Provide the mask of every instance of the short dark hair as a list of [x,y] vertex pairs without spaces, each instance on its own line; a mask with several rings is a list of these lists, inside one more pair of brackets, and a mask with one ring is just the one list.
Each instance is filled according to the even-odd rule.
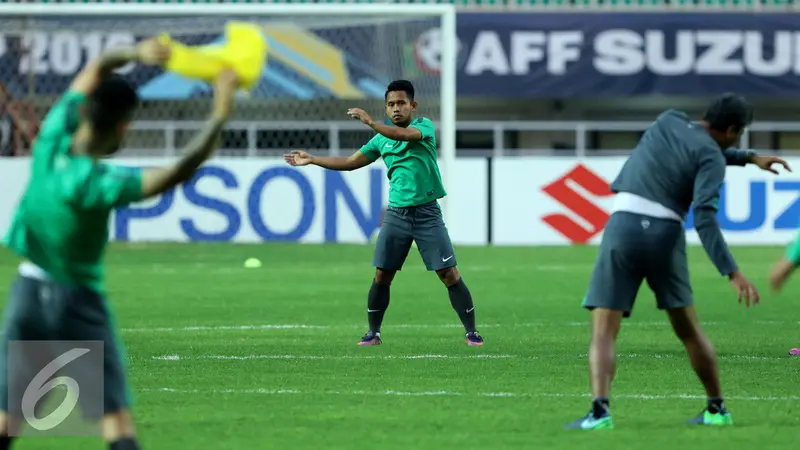
[[120,76],[113,74],[103,80],[88,97],[85,112],[85,117],[97,132],[105,132],[124,121],[132,119],[133,114],[139,105],[139,99],[135,88]]
[[753,120],[753,109],[743,96],[732,93],[726,93],[714,99],[708,107],[703,118],[704,121],[708,123],[711,129],[722,132],[726,132],[732,127],[737,131],[741,130],[751,124]]
[[394,92],[401,91],[406,93],[409,99],[413,101],[415,96],[415,90],[413,85],[410,81],[406,80],[396,80],[389,83],[385,95],[385,99],[388,99],[389,92]]

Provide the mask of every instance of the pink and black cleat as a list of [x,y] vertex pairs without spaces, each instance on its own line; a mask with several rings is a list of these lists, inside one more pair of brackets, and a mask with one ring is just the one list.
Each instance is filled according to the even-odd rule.
[[470,332],[466,334],[466,340],[468,345],[471,346],[482,346],[484,345],[484,341],[483,339],[477,331],[473,332]]
[[359,340],[358,346],[380,345],[382,343],[379,332],[370,331],[364,335],[360,341]]
[[791,348],[793,349],[789,350],[789,355],[792,356],[800,356],[800,348]]

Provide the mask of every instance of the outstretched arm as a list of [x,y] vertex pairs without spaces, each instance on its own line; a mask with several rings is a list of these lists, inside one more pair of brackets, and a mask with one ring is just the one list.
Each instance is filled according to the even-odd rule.
[[374,162],[368,158],[364,152],[358,151],[347,157],[327,157],[315,156],[303,151],[296,150],[284,155],[284,159],[289,165],[296,166],[315,165],[326,169],[338,171],[352,171],[366,166]]
[[132,62],[136,62],[149,65],[163,65],[169,58],[170,52],[169,48],[159,43],[154,37],[142,42],[135,47],[111,49],[105,52],[96,59],[90,62],[76,77],[70,86],[70,90],[85,95],[89,95],[101,81],[114,70]]
[[211,156],[218,146],[221,132],[231,112],[233,100],[238,84],[238,79],[232,69],[222,73],[216,83],[212,115],[202,130],[197,133],[184,150],[185,156],[176,164],[170,167],[144,170],[142,176],[142,199],[158,195],[171,189],[177,185],[189,180],[193,175],[197,168]]
[[800,264],[800,235],[798,235],[792,243],[787,248],[784,257],[779,260],[772,270],[770,278],[770,282],[772,289],[776,292],[780,291],[785,283]]
[[729,277],[739,269],[732,256],[723,236],[716,216],[718,208],[719,194],[725,175],[725,167],[720,164],[709,154],[701,161],[699,169],[695,179],[695,183],[693,203],[695,216],[695,227],[707,254],[721,275]]
[[748,164],[753,162],[753,158],[757,155],[754,151],[750,150],[744,150],[736,148],[730,148],[723,151],[726,161],[726,165],[731,166],[744,166]]
[[400,127],[393,125],[387,125],[376,121],[362,109],[358,108],[352,108],[348,110],[348,116],[358,120],[383,136],[396,141],[418,141],[423,139],[425,135],[422,130],[414,126],[405,127]]
[[80,188],[72,191],[75,206],[85,209],[107,209],[122,206],[160,194],[189,179],[197,168],[212,154],[217,145],[219,134],[230,112],[232,101],[238,81],[234,72],[229,70],[222,73],[216,83],[214,105],[212,117],[202,131],[197,134],[185,150],[187,154],[176,164],[171,167],[133,170],[93,163]]
[[423,139],[423,135],[421,131],[414,127],[408,127],[404,128],[393,125],[388,125],[376,122],[370,119],[370,123],[367,123],[368,126],[378,133],[390,139],[398,141],[418,141]]
[[783,168],[791,173],[790,165],[783,159],[776,156],[766,155],[760,155],[754,151],[750,150],[745,150],[733,148],[729,148],[723,152],[728,166],[744,166],[748,164],[753,164],[764,170],[778,175],[778,171],[771,167],[775,164],[785,167]]
[[755,287],[740,271],[730,251],[722,233],[716,216],[718,208],[719,194],[725,175],[725,167],[711,152],[707,152],[701,163],[695,179],[694,196],[693,201],[695,217],[695,227],[705,251],[721,275],[726,276],[736,290],[739,296],[739,301],[745,300],[748,308],[752,301],[757,304],[759,300],[759,294]]

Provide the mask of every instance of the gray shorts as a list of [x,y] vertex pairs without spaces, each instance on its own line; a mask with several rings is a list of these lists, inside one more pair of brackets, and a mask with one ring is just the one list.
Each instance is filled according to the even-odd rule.
[[607,222],[586,297],[582,305],[587,309],[604,308],[623,311],[625,317],[629,317],[642,282],[646,282],[655,295],[658,308],[664,310],[676,309],[693,305],[693,298],[689,275],[686,253],[685,230],[680,222],[625,212],[613,213]]
[[83,405],[83,413],[87,418],[98,419],[104,414],[112,413],[130,407],[130,397],[125,376],[120,344],[114,332],[112,318],[107,306],[107,301],[103,296],[88,288],[68,286],[21,276],[14,281],[4,316],[4,332],[0,346],[0,408],[11,415],[17,414],[18,405],[9,405],[8,386],[15,388],[21,383],[28,384],[33,375],[15,363],[11,368],[8,363],[8,341],[104,341],[103,367],[103,411],[96,407]]
[[452,267],[457,265],[453,247],[446,227],[443,220],[441,210],[437,202],[432,202],[427,204],[411,207],[389,207],[385,214],[380,232],[378,236],[373,259],[373,266],[385,270],[401,270],[410,250],[412,242],[416,242],[418,249],[427,269],[432,271],[436,271]]

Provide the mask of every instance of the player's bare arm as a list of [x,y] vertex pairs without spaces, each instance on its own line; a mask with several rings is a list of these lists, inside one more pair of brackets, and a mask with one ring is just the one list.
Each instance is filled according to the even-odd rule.
[[390,139],[398,141],[420,141],[423,137],[422,132],[416,128],[412,127],[400,127],[393,125],[388,125],[374,121],[370,115],[360,108],[350,108],[347,113],[351,118],[356,119],[360,121],[371,128],[376,132]]
[[114,70],[132,62],[136,62],[148,65],[164,65],[169,58],[170,54],[169,48],[158,42],[155,37],[141,42],[136,47],[110,49],[95,60],[90,62],[76,77],[70,86],[70,90],[76,92],[87,95],[93,91],[100,81]]
[[315,156],[300,150],[294,150],[289,153],[284,155],[284,160],[289,164],[296,167],[310,165],[315,165],[326,169],[338,171],[352,171],[366,166],[372,163],[366,155],[359,151],[354,152],[353,154],[347,157],[327,157]]
[[791,244],[787,247],[784,255],[774,266],[770,274],[770,284],[774,293],[779,293],[784,285],[800,265],[800,236],[799,234]]
[[183,152],[185,156],[176,164],[168,168],[146,169],[142,176],[142,193],[144,198],[155,196],[171,189],[177,185],[190,179],[196,170],[201,165],[211,156],[218,146],[221,132],[231,112],[235,94],[239,81],[235,73],[231,69],[221,73],[216,82],[211,118],[207,122],[202,130],[198,132],[186,147]]
[[770,283],[772,290],[776,293],[780,292],[783,286],[796,269],[798,265],[786,258],[782,258],[773,268],[770,275]]

